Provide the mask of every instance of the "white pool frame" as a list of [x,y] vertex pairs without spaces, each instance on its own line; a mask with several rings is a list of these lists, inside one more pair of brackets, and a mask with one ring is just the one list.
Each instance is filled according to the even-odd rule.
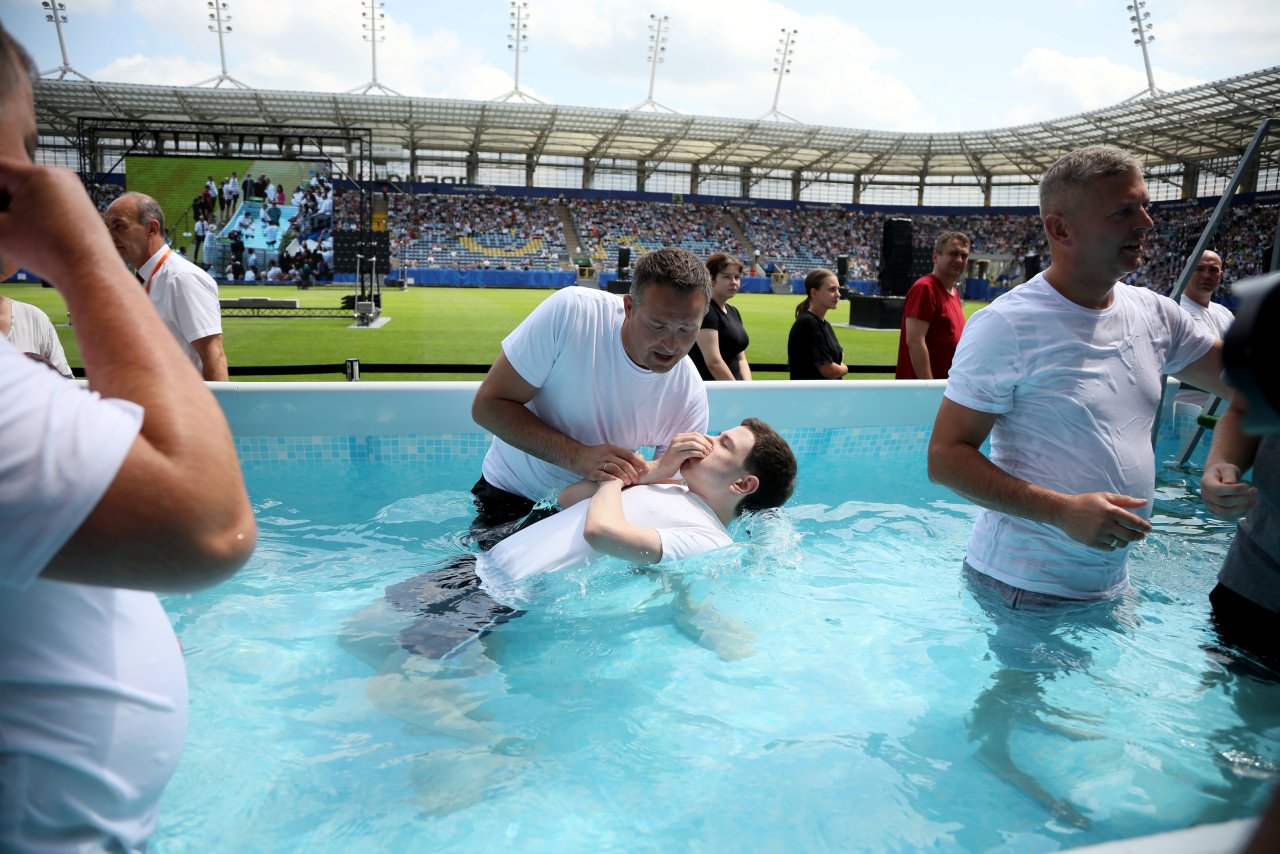
[[[480,456],[490,437],[471,420],[470,409],[478,382],[356,382],[298,383],[210,383],[229,422],[243,461],[357,459],[391,462],[403,459],[425,461],[441,457]],[[803,460],[809,451],[829,456],[889,457],[924,452],[946,381],[764,382],[708,384],[712,431],[720,431],[748,417],[761,417],[787,436]],[[1248,819],[1088,847],[1099,854],[1194,854],[1239,850],[1258,820]],[[1172,404],[1177,381],[1171,380],[1165,398],[1157,462],[1174,457],[1194,425],[1194,418]]]

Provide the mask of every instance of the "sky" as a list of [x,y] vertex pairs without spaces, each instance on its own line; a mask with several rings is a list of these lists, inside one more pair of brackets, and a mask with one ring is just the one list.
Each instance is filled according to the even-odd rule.
[[[690,115],[754,119],[771,114],[777,93],[777,120],[884,131],[943,132],[1007,127],[1061,117],[1111,105],[1147,91],[1147,77],[1128,8],[1135,0],[916,2],[784,0],[527,0],[518,89],[553,105],[629,109],[647,101],[650,82],[650,16],[666,16],[663,61],[657,68],[652,99],[670,110]],[[509,48],[512,5],[508,0],[382,0],[375,10],[385,25],[377,50],[377,81],[402,95],[490,101],[514,90],[515,53]],[[223,0],[232,32],[224,36],[227,74],[250,87],[275,90],[347,92],[373,81],[372,45],[362,37],[370,0]],[[211,0],[59,0],[66,7],[63,31],[70,66],[93,80],[187,86],[219,76],[218,36],[208,29]],[[1156,87],[1169,92],[1280,64],[1280,3],[1272,0],[1145,0],[1154,41],[1148,46]],[[57,71],[63,63],[55,28],[38,0],[0,0],[0,22],[31,51],[41,71]],[[789,70],[779,83],[774,70],[783,31],[796,31]]]

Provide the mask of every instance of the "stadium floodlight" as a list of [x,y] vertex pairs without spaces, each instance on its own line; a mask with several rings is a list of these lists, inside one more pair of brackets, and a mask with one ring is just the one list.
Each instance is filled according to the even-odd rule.
[[349,92],[353,94],[368,94],[375,89],[387,95],[399,96],[399,93],[378,82],[377,71],[377,44],[385,40],[384,32],[386,27],[384,5],[380,0],[362,0],[363,38],[371,43],[372,57],[372,78],[370,82]]
[[526,103],[544,103],[540,100],[520,90],[520,55],[528,50],[528,20],[529,14],[528,3],[523,0],[511,0],[509,16],[511,20],[508,30],[508,49],[514,53],[514,89],[494,99],[495,101],[506,102],[515,100]]
[[678,112],[653,100],[657,66],[664,61],[669,29],[669,16],[650,14],[649,34],[649,46],[650,52],[648,57],[651,67],[648,95],[645,101],[631,108],[632,111],[650,110],[674,113]]
[[1145,0],[1135,0],[1126,6],[1126,10],[1132,13],[1129,17],[1129,21],[1134,25],[1131,29],[1131,34],[1135,35],[1134,44],[1141,47],[1144,65],[1148,84],[1147,89],[1127,99],[1129,101],[1144,97],[1154,97],[1163,91],[1155,86],[1153,74],[1147,45],[1156,38],[1151,34],[1152,24],[1148,23],[1151,14],[1145,11]]
[[91,82],[88,77],[72,67],[69,62],[68,54],[62,29],[62,24],[67,23],[66,10],[65,4],[56,0],[45,0],[41,4],[46,11],[45,20],[55,25],[62,58],[62,66],[39,73],[41,77],[50,76],[56,73],[59,79],[64,79],[69,74],[73,74],[87,82]]
[[779,40],[778,47],[775,52],[775,63],[773,71],[778,76],[771,110],[762,116],[763,119],[786,120],[799,123],[797,120],[779,111],[778,107],[783,77],[791,73],[791,67],[794,55],[796,38],[799,30],[785,28],[781,29],[782,36]]
[[221,71],[219,75],[192,85],[200,87],[211,83],[213,88],[218,88],[225,82],[241,88],[248,89],[247,85],[230,76],[227,70],[224,39],[224,35],[232,33],[231,17],[228,11],[228,3],[223,0],[207,0],[208,16],[209,21],[208,30],[217,34],[218,38],[221,67]]

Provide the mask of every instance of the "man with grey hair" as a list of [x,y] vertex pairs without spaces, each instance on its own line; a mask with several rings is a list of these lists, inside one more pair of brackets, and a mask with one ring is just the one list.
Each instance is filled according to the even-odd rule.
[[177,341],[205,380],[224,381],[228,379],[226,356],[223,348],[219,297],[216,283],[206,272],[172,249],[166,242],[163,210],[154,198],[141,193],[131,192],[122,195],[111,203],[105,214],[106,223],[116,249],[125,262],[134,268],[152,303]]
[[[1048,269],[972,317],[960,342],[928,450],[929,476],[981,506],[964,562],[971,584],[990,589],[1015,608],[1067,599],[1082,600],[1111,598],[1127,588],[1126,546],[1145,537],[1154,493],[1154,459],[1149,438],[1165,372],[1227,397],[1230,392],[1221,380],[1221,342],[1195,324],[1175,303],[1150,291],[1121,284],[1118,279],[1141,265],[1147,237],[1154,225],[1139,161],[1117,148],[1092,146],[1066,154],[1047,170],[1040,185],[1041,216],[1053,256]],[[990,434],[991,459],[979,450]]]
[[473,489],[478,513],[474,528],[489,528],[527,516],[535,503],[582,479],[598,481],[617,479],[630,486],[652,465],[637,450],[654,446],[657,458],[676,433],[706,432],[709,417],[705,387],[691,361],[685,358],[693,344],[710,301],[711,281],[705,263],[686,249],[666,248],[647,253],[636,263],[630,293],[621,296],[579,286],[566,287],[545,300],[502,343],[502,350],[477,392],[472,409],[473,419],[495,436],[483,463],[482,476]]

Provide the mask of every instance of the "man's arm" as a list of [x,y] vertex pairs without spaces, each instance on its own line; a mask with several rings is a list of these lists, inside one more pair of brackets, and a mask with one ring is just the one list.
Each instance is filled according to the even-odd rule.
[[1196,361],[1189,365],[1174,376],[1182,382],[1186,382],[1226,400],[1231,400],[1235,391],[1223,381],[1223,344],[1220,339],[1215,341],[1209,350]]
[[226,358],[222,343],[222,334],[219,333],[194,340],[190,343],[201,359],[203,367],[203,379],[207,381],[227,381],[229,377]]
[[735,378],[730,368],[721,355],[718,344],[719,333],[716,329],[702,328],[697,333],[696,342],[712,377],[717,380],[734,380]]
[[931,481],[944,485],[980,506],[1058,527],[1073,539],[1093,548],[1110,551],[1141,539],[1151,530],[1150,523],[1125,509],[1145,506],[1145,499],[1102,492],[1068,495],[1009,475],[984,456],[980,449],[994,426],[997,415],[968,408],[944,397],[938,412],[928,448],[928,473]]
[[839,379],[845,376],[848,372],[848,368],[843,363],[835,362],[817,365],[817,369],[822,376],[827,379]]
[[661,537],[656,529],[642,527],[628,522],[623,512],[621,497],[623,486],[617,479],[600,483],[589,504],[584,529],[584,539],[596,551],[636,563],[653,564],[660,562],[662,555]]
[[1241,427],[1248,408],[1243,395],[1238,394],[1214,428],[1212,443],[1201,481],[1201,493],[1207,508],[1215,515],[1224,519],[1237,519],[1244,516],[1257,499],[1257,489],[1240,479],[1253,464],[1260,439],[1245,433]]
[[75,332],[91,387],[105,397],[133,401],[146,410],[142,425],[117,475],[93,511],[44,570],[42,577],[91,584],[154,590],[192,589],[224,579],[246,562],[256,541],[256,527],[225,417],[146,297],[120,261],[100,216],[73,172],[0,160],[0,187],[10,198],[7,210],[0,210],[0,249],[55,284],[77,320]]
[[929,322],[908,316],[905,320],[905,336],[908,353],[916,379],[933,379],[929,354],[925,338],[927,332],[929,328]]
[[537,394],[538,388],[525,381],[501,352],[477,391],[472,407],[472,416],[476,423],[504,441],[532,456],[562,467],[590,480],[620,479],[629,485],[646,467],[646,461],[631,450],[608,444],[588,446],[549,426],[523,405]]

